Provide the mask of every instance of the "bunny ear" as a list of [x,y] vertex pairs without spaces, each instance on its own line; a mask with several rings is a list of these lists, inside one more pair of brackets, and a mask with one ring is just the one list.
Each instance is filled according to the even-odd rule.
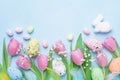
[[116,73],[118,72],[114,73],[110,73],[107,77],[107,80],[114,80],[114,78],[118,76],[120,73],[120,72]]

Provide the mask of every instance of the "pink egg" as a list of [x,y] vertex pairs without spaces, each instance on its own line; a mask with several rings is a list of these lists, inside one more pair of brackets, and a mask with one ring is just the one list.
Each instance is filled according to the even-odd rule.
[[90,32],[89,28],[84,28],[83,31],[87,36],[88,34],[89,36]]
[[30,38],[31,38],[29,34],[25,34],[23,37],[24,40],[30,40]]
[[43,40],[42,45],[45,49],[46,48],[48,47],[48,42],[45,40]]
[[16,27],[15,32],[19,34],[23,32],[23,29],[20,27]]
[[11,31],[9,28],[6,32],[9,37],[12,37],[14,35],[12,31]]

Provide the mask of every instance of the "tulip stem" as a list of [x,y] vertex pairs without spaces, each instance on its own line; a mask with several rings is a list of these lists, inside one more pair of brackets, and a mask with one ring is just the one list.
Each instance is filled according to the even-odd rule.
[[41,72],[42,76],[42,80],[44,80],[44,71]]
[[85,80],[86,80],[86,75],[82,66],[83,65],[80,66],[83,73],[84,79]]
[[32,67],[31,70],[32,71],[35,73],[35,71]]
[[118,56],[116,53],[116,51],[114,51],[113,53],[112,51],[112,56],[115,58],[119,57]]
[[104,79],[105,80],[106,73],[105,68],[106,67],[103,67],[103,71]]

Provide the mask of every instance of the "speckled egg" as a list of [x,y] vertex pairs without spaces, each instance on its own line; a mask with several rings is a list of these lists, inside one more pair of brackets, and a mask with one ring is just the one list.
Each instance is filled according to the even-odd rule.
[[1,72],[0,75],[0,80],[10,80],[9,76],[5,73]]
[[120,72],[120,57],[113,59],[110,64],[109,66],[109,70],[112,72]]
[[7,71],[9,76],[11,79],[12,80],[24,80],[22,74],[19,69],[18,69],[14,67],[9,67]]
[[32,39],[29,43],[27,47],[27,50],[26,50],[29,57],[36,57],[38,55],[39,47],[39,43],[37,39]]

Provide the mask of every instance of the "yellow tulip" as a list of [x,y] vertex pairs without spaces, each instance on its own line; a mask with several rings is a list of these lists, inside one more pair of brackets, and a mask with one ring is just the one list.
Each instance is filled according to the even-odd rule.
[[0,80],[10,80],[9,76],[5,73],[0,73]]

